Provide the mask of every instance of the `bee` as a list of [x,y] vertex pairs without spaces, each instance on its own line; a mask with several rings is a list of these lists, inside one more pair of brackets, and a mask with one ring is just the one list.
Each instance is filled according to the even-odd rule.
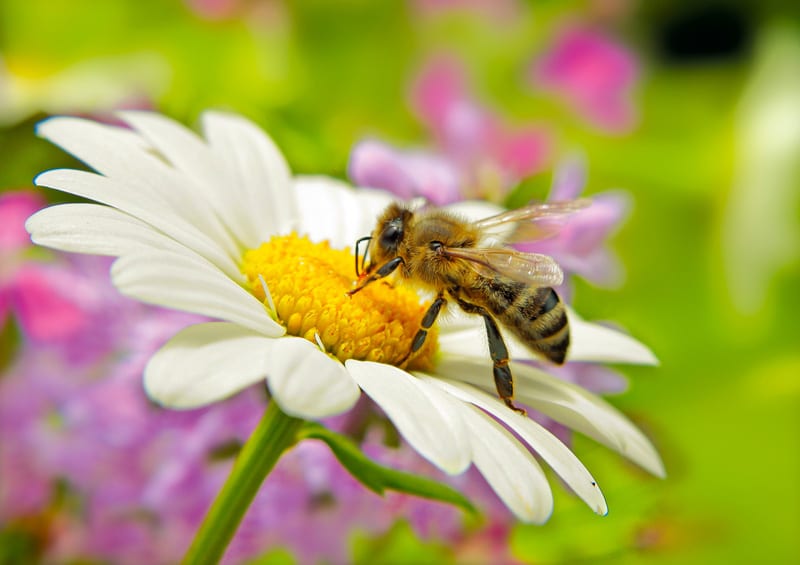
[[[401,366],[422,347],[430,329],[447,301],[453,301],[466,313],[482,316],[485,324],[496,389],[499,396],[509,408],[525,413],[513,403],[514,389],[507,348],[498,325],[515,334],[529,349],[556,364],[564,364],[570,341],[566,308],[552,287],[563,282],[563,271],[552,258],[541,254],[521,252],[503,245],[549,237],[557,232],[563,217],[589,205],[588,199],[574,200],[530,205],[472,222],[443,209],[431,207],[416,211],[399,204],[392,204],[381,214],[371,235],[359,239],[356,245],[356,272],[359,282],[348,294],[353,295],[371,283],[395,273],[403,280],[415,283],[436,296],[423,317],[408,353],[400,362]],[[359,267],[359,246],[366,241],[367,246]],[[370,261],[364,269],[367,255]]]

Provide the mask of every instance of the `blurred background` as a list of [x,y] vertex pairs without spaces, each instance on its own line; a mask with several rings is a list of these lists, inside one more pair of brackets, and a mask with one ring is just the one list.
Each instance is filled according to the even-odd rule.
[[[364,177],[354,150],[369,142],[399,159],[410,151],[434,155],[469,182],[470,194],[515,206],[547,196],[554,168],[566,156],[581,154],[588,171],[587,195],[614,188],[626,191],[631,205],[610,243],[622,267],[599,282],[575,278],[571,300],[585,318],[611,320],[651,347],[662,361],[658,368],[618,367],[629,380],[626,392],[608,398],[647,431],[664,458],[669,477],[657,480],[581,436],[571,441],[604,489],[611,513],[600,519],[556,483],[556,509],[550,522],[540,527],[515,524],[488,494],[480,520],[436,504],[362,493],[330,457],[307,442],[272,475],[231,549],[229,562],[434,563],[797,563],[800,559],[800,297],[800,17],[791,2],[627,0],[543,1],[503,0],[284,0],[1,0],[0,5],[0,320],[0,563],[167,563],[176,561],[263,404],[263,391],[250,391],[216,409],[168,414],[149,405],[140,391],[141,368],[149,354],[192,317],[132,303],[116,295],[107,278],[108,260],[65,256],[30,247],[19,234],[21,221],[37,208],[68,198],[56,192],[32,190],[31,179],[43,169],[79,164],[35,136],[35,124],[50,114],[78,114],[112,122],[115,108],[155,109],[191,126],[206,107],[233,110],[253,119],[273,136],[296,173],[323,173],[360,182]],[[444,100],[457,101],[500,133],[488,139],[455,133],[440,121]],[[432,474],[414,455],[365,432],[367,446],[397,466]],[[479,478],[467,477],[455,485],[484,501]],[[471,142],[467,153],[453,139]]]

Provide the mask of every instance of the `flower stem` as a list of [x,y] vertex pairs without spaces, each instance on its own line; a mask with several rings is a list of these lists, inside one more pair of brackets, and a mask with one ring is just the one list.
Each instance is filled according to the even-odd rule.
[[273,400],[267,408],[264,415],[237,457],[231,473],[207,513],[182,563],[186,565],[214,564],[219,562],[236,530],[261,485],[284,451],[296,442],[297,433],[305,421],[285,414]]

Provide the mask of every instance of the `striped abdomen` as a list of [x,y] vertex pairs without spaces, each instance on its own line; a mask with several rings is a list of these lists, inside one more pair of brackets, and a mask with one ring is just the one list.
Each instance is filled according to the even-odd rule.
[[499,277],[487,279],[481,289],[483,296],[481,302],[501,324],[510,330],[532,350],[543,355],[553,363],[563,364],[569,344],[569,330],[565,306],[553,289],[549,287],[530,287],[523,283]]

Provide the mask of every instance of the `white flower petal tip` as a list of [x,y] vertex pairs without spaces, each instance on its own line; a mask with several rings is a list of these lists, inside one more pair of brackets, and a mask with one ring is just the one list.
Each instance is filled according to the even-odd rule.
[[360,396],[360,389],[342,363],[333,359],[318,349],[316,345],[302,338],[284,337],[277,341],[266,363],[267,371],[267,384],[276,401],[287,414],[308,419],[317,419],[342,413],[351,408]]
[[459,474],[466,470],[472,459],[471,441],[462,416],[464,411],[462,403],[418,378],[394,366],[371,362],[348,360],[346,366],[364,392],[378,404],[413,448],[439,468],[450,474]]
[[536,422],[511,410],[496,397],[468,384],[456,381],[425,376],[425,380],[441,388],[450,394],[462,400],[473,404],[484,410],[502,422],[534,450],[595,513],[606,516],[608,508],[604,497],[594,478],[572,451],[549,431]]
[[549,484],[541,468],[534,457],[522,444],[497,422],[477,408],[468,406],[463,417],[469,430],[475,465],[500,498],[518,519],[526,523],[543,524],[548,520],[553,510],[553,497]]
[[598,324],[585,321],[569,308],[568,312],[570,325],[571,341],[570,348],[568,352],[568,360],[576,361],[624,363],[658,366],[659,362],[657,358],[649,348],[634,338],[620,331]]
[[211,322],[188,327],[169,340],[149,361],[144,372],[144,386],[149,397],[157,403],[171,408],[186,409],[204,406],[228,397],[255,383],[265,379],[267,372],[266,359],[275,340],[258,335],[244,328],[224,322]]
[[187,252],[184,247],[131,216],[107,206],[92,204],[63,204],[44,208],[27,219],[25,227],[35,244],[65,251],[100,255],[119,256],[130,252],[146,250],[168,250],[176,252]]
[[552,418],[587,435],[619,453],[654,475],[662,478],[666,475],[663,463],[657,451],[647,437],[628,418],[606,401],[575,384],[569,383],[535,368],[518,364],[511,364],[514,375],[520,377],[516,380],[519,399]]
[[64,115],[55,115],[44,118],[35,125],[34,130],[35,134],[39,137],[49,140],[64,126],[83,119],[72,116]]
[[[511,367],[515,380],[516,398],[522,403],[573,429],[590,437],[621,454],[651,473],[661,478],[665,475],[663,462],[648,438],[620,412],[606,401],[577,385],[565,381],[529,365],[512,362]],[[442,357],[437,365],[437,372],[448,378],[473,385],[494,394],[491,378],[491,362],[470,357]]]

